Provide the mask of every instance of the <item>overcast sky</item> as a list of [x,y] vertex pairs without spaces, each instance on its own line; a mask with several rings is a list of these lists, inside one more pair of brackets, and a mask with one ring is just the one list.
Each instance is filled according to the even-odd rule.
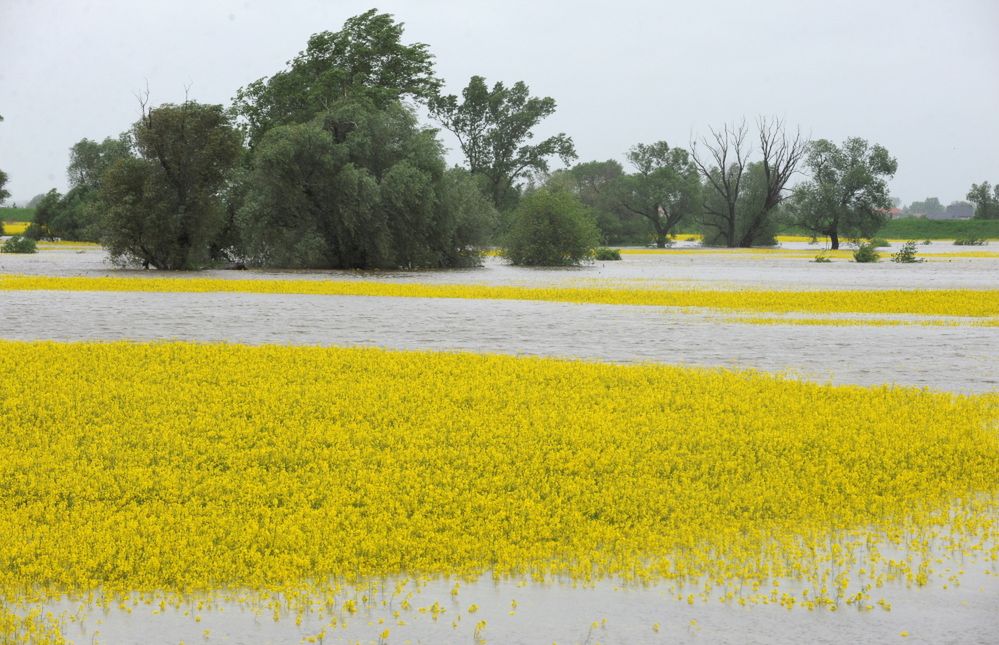
[[[972,182],[999,181],[999,4],[996,0],[934,1],[783,0],[667,2],[624,0],[596,2],[400,0],[375,5],[406,24],[404,42],[426,42],[436,56],[438,74],[456,94],[474,73],[492,82],[525,80],[534,94],[556,98],[559,110],[540,128],[539,135],[563,131],[573,137],[581,160],[620,159],[630,145],[662,139],[681,147],[713,125],[760,115],[779,115],[814,138],[863,137],[886,146],[900,162],[892,192],[904,202],[935,195],[945,203],[963,198]],[[245,0],[0,0],[0,159],[0,166],[10,177],[8,189],[19,203],[53,187],[65,190],[69,146],[82,138],[102,139],[127,129],[139,114],[135,94],[148,84],[152,104],[183,101],[185,85],[198,102],[228,103],[239,86],[282,69],[315,32],[339,29],[345,19],[371,8],[373,1]],[[442,135],[447,146],[457,146],[449,135]]]

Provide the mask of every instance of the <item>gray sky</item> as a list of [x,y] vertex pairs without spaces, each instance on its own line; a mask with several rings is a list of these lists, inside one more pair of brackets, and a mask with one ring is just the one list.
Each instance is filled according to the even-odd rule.
[[[964,197],[972,182],[999,181],[999,3],[995,0],[902,1],[802,0],[663,2],[628,0],[609,2],[386,0],[375,5],[406,24],[405,42],[427,42],[450,92],[458,93],[473,73],[509,83],[523,79],[535,94],[555,97],[560,107],[537,134],[563,131],[574,138],[581,160],[620,158],[630,145],[662,139],[683,146],[710,126],[757,115],[779,115],[815,138],[863,137],[886,146],[900,161],[892,192],[905,202],[937,195],[945,204]],[[19,203],[53,187],[65,190],[69,146],[82,138],[101,139],[127,129],[139,116],[135,94],[149,84],[152,104],[183,101],[185,85],[197,101],[227,103],[239,86],[282,69],[315,32],[339,29],[345,19],[369,9],[375,0],[279,0],[0,0],[0,166],[10,177],[8,189]],[[457,145],[445,132],[447,146]]]

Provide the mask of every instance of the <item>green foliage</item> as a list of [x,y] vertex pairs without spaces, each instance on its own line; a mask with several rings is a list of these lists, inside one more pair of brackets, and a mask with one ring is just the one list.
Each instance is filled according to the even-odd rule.
[[718,191],[705,187],[704,213],[702,219],[704,230],[703,245],[708,246],[727,246],[731,247],[772,246],[776,244],[776,236],[782,221],[782,212],[777,206],[765,211],[766,198],[769,187],[762,163],[756,162],[747,165],[740,177],[740,187],[734,210],[734,219],[730,219],[726,211],[726,204],[724,198]]
[[36,253],[37,249],[35,240],[24,236],[17,235],[7,239],[4,243],[0,250],[5,253],[20,254],[29,254]]
[[878,262],[880,258],[880,254],[876,251],[876,247],[872,244],[868,242],[861,242],[853,254],[854,260],[859,263],[871,263]]
[[30,222],[34,220],[35,209],[32,207],[2,207],[0,210],[0,221],[15,222]]
[[7,173],[0,169],[0,204],[2,204],[6,199],[10,197],[10,193],[4,188],[9,179]]
[[221,195],[228,175],[241,154],[240,138],[220,105],[206,105],[189,101],[179,105],[167,104],[148,110],[131,130],[136,155],[117,160],[101,177],[99,198],[105,211],[101,224],[102,240],[113,261],[119,264],[137,263],[169,270],[200,268],[210,263],[213,243],[226,225],[226,210]]
[[995,220],[999,219],[999,182],[993,188],[986,180],[979,184],[973,184],[967,195],[967,199],[975,205],[974,219],[978,220]]
[[891,246],[891,243],[885,238],[876,237],[871,239],[869,243],[876,248],[887,248]]
[[603,247],[599,247],[595,249],[594,255],[594,259],[600,261],[619,261],[622,259],[619,249]]
[[970,238],[999,239],[999,220],[930,220],[922,218],[901,218],[888,221],[878,232],[879,235],[891,239],[937,239],[948,240]]
[[698,171],[686,150],[678,148],[670,148],[664,140],[648,145],[639,143],[628,151],[627,158],[635,170],[635,174],[619,176],[611,185],[611,195],[627,212],[645,219],[651,227],[656,244],[660,248],[666,247],[668,237],[683,220],[692,218],[698,214],[701,200],[701,186]]
[[929,197],[922,201],[914,201],[903,210],[907,215],[914,216],[922,215],[923,216],[933,216],[945,214],[945,208],[937,197]]
[[983,238],[963,238],[961,239],[957,239],[954,241],[954,245],[963,246],[983,246],[988,244],[988,241]]
[[512,225],[502,252],[513,264],[531,266],[568,266],[575,265],[592,258],[599,235],[591,216],[584,205],[569,192],[540,189],[526,195],[513,213]]
[[887,182],[897,170],[897,161],[880,145],[871,145],[862,138],[849,138],[840,146],[824,139],[811,142],[805,163],[811,175],[809,179],[795,187],[789,204],[793,223],[799,227],[812,233],[830,237],[833,250],[839,248],[840,236],[855,237],[870,237],[886,222],[886,210],[892,206]]
[[506,211],[515,205],[518,196],[517,183],[531,172],[547,172],[549,159],[556,156],[566,164],[577,157],[572,139],[561,132],[536,144],[529,144],[536,126],[556,110],[556,101],[550,97],[531,97],[528,86],[520,81],[508,88],[501,81],[488,88],[483,77],[473,75],[467,87],[463,89],[461,102],[456,95],[435,96],[429,101],[430,113],[448,130],[455,134],[472,173],[486,178],[486,191],[497,208]]
[[916,258],[917,252],[915,241],[906,241],[897,253],[892,254],[891,261],[897,263],[914,263],[921,262],[924,260]]
[[311,36],[305,49],[290,62],[288,68],[268,78],[262,78],[238,90],[232,106],[254,147],[268,130],[276,126],[305,123],[345,98],[364,99],[382,108],[405,98],[425,100],[437,93],[441,81],[434,75],[433,58],[426,44],[417,43],[406,45],[401,42],[404,24],[395,22],[392,15],[379,13],[373,9],[347,20],[338,32],[325,31]]
[[828,250],[821,250],[815,257],[813,261],[817,263],[830,263],[831,259],[828,254]]
[[345,101],[307,124],[275,127],[262,138],[255,152],[244,205],[236,215],[248,261],[254,264],[287,267],[339,268],[398,268],[470,266],[480,263],[479,246],[493,225],[496,214],[466,170],[446,170],[442,150],[433,130],[420,129],[412,112],[398,102],[379,109],[366,102]]
[[550,188],[568,190],[577,196],[592,212],[601,236],[601,242],[605,244],[646,244],[650,238],[651,231],[647,220],[629,211],[620,203],[615,193],[616,184],[624,175],[624,170],[620,163],[613,159],[601,162],[596,161],[577,164],[569,169],[555,172],[545,184]]

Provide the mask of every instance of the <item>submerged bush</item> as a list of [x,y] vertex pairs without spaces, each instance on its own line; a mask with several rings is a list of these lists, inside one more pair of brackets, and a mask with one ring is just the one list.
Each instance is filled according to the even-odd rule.
[[915,241],[907,241],[898,252],[892,255],[891,260],[897,263],[912,263],[921,262],[924,260],[916,258],[916,245]]
[[572,266],[592,258],[599,236],[596,226],[585,206],[574,196],[567,192],[542,189],[525,196],[513,214],[513,220],[503,253],[513,264],[532,266]]
[[3,253],[22,254],[29,254],[38,252],[35,240],[21,235],[15,235],[5,241],[1,249]]
[[861,263],[867,263],[878,262],[880,255],[876,250],[876,246],[872,242],[867,243],[860,243],[853,255],[856,262]]
[[874,238],[870,240],[869,244],[876,248],[887,248],[891,246],[890,242],[884,238]]
[[970,238],[957,239],[954,241],[954,245],[963,246],[983,246],[988,244],[987,240],[983,238],[972,237]]
[[601,261],[619,261],[622,259],[619,249],[600,247],[595,250],[594,259]]

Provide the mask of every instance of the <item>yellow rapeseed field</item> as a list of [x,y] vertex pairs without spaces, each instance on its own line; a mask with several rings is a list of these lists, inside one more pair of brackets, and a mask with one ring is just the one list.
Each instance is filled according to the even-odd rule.
[[[960,396],[907,388],[818,385],[763,374],[648,365],[630,366],[488,355],[216,344],[0,342],[0,595],[8,605],[63,595],[127,598],[132,592],[158,594],[318,592],[332,579],[350,583],[395,576],[566,576],[582,582],[611,576],[626,582],[680,581],[719,591],[723,600],[833,608],[841,602],[872,609],[877,588],[891,580],[926,585],[940,549],[993,563],[999,560],[999,396]],[[0,623],[10,634],[50,628],[43,616],[18,617],[0,609]],[[804,592],[779,595],[765,585],[787,577],[803,584]]]
[[20,235],[24,233],[30,225],[30,222],[22,222],[19,221],[15,222],[3,222],[3,234],[12,236],[15,235]]
[[522,300],[623,305],[635,305],[780,313],[802,312],[813,313],[903,314],[981,317],[999,317],[999,290],[954,289],[950,290],[818,290],[814,291],[746,290],[726,291],[710,289],[666,290],[658,289],[579,287],[533,287],[385,282],[368,280],[232,279],[185,277],[64,277],[13,275],[0,275],[0,290],[113,291],[210,293],[222,292],[440,298]]

